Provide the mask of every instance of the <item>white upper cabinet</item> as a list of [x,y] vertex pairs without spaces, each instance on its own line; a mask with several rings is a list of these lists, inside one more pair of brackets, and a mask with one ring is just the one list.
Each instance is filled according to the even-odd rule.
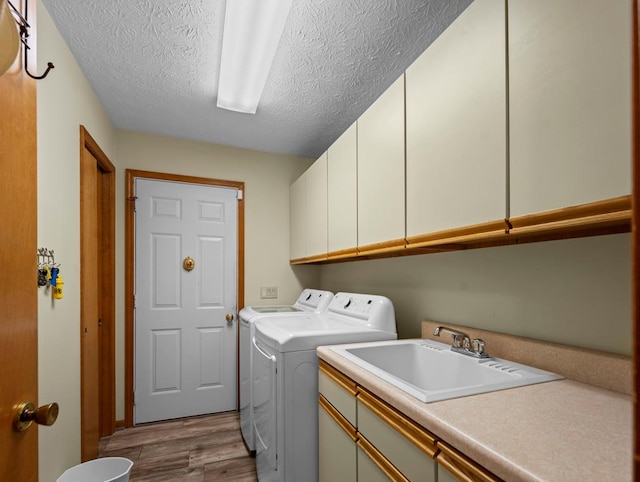
[[358,171],[357,191],[358,203],[358,245],[363,246],[388,241],[394,241],[405,238],[405,206],[404,103],[404,74],[392,84],[357,121]]
[[406,71],[407,188],[407,237],[504,219],[506,215],[506,152],[507,148],[506,109],[506,63],[505,0],[476,0],[462,13]]
[[327,153],[325,152],[306,172],[306,256],[315,256],[327,253]]
[[508,5],[510,168],[510,215],[516,216],[596,201],[629,194],[631,190],[631,6],[629,0],[509,0]]
[[357,215],[357,125],[355,123],[341,135],[328,150],[328,252],[333,252],[357,247],[357,228],[358,224]]
[[290,185],[290,259],[299,259],[306,256],[306,180],[307,172],[305,172],[295,181]]

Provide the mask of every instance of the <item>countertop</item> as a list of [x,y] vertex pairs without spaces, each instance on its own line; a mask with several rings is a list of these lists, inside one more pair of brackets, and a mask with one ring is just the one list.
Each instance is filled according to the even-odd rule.
[[632,398],[627,395],[568,379],[431,403],[423,403],[349,361],[327,347],[318,347],[318,356],[444,441],[506,481],[612,481],[619,482],[632,480]]

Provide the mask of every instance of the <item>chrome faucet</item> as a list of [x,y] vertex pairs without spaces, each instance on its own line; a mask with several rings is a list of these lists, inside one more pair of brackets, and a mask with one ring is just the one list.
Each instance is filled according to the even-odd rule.
[[442,331],[450,333],[452,337],[452,351],[478,358],[486,358],[490,357],[485,352],[485,344],[484,340],[477,338],[472,340],[466,333],[442,326],[439,326],[434,329],[433,336],[439,336]]

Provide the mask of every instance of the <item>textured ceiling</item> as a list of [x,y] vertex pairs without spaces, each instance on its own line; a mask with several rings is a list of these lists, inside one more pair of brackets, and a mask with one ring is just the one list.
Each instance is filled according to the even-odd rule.
[[256,115],[231,112],[216,107],[217,82],[224,16],[224,0],[42,0],[114,124],[118,128],[273,152],[318,157],[356,119],[473,0],[295,0]]

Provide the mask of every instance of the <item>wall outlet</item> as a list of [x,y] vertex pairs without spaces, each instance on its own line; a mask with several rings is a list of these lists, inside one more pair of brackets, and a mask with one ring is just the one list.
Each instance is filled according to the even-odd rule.
[[260,290],[260,298],[263,299],[274,299],[278,298],[278,287],[276,286],[272,286],[270,287],[261,287]]

